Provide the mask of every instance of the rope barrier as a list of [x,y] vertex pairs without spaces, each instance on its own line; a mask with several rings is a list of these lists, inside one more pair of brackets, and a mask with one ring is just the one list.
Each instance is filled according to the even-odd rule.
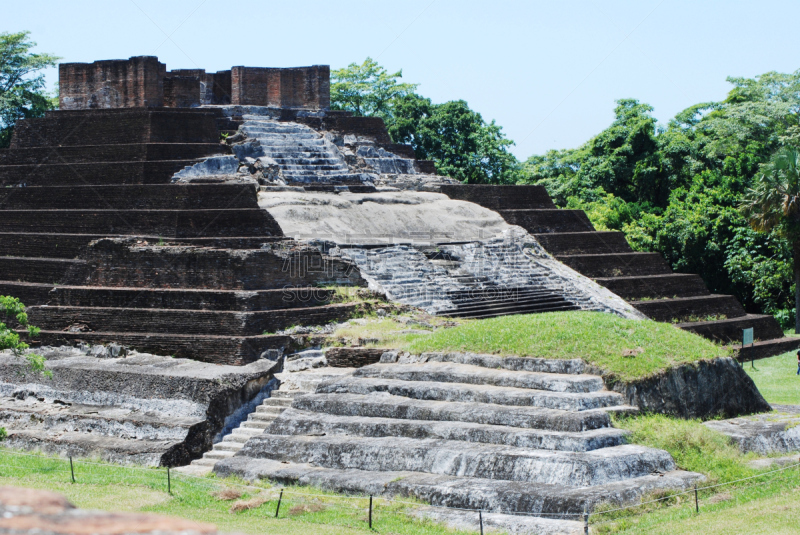
[[[187,478],[218,486],[236,487],[265,493],[284,494],[302,497],[342,500],[370,500],[370,496],[349,496],[308,493],[284,487],[262,487],[229,481],[214,481],[205,477],[177,472],[172,474],[173,479]],[[755,479],[800,467],[800,462],[751,476],[721,483],[694,488],[678,492],[659,498],[608,510],[593,512],[592,516],[604,515],[615,512],[639,508],[643,506],[664,501],[703,490],[713,489]],[[482,512],[525,517],[551,517],[564,519],[584,517],[583,513],[542,513],[487,511],[480,509],[463,508],[413,502],[384,497],[374,497],[374,501],[381,500],[389,505],[398,504],[422,508],[433,508],[481,514]],[[156,467],[146,467],[131,465],[123,465],[85,460],[75,460],[74,464],[108,467],[116,470],[127,469],[155,474],[164,473]],[[0,453],[34,458],[65,463],[70,463],[69,459],[9,450],[0,448]],[[789,478],[781,478],[758,483],[744,487],[745,489],[780,481],[784,481]],[[12,465],[0,463],[0,467],[19,469],[26,469],[21,465]],[[616,521],[611,519],[592,523],[596,525]],[[411,516],[413,514],[403,511],[392,511],[392,512]]]

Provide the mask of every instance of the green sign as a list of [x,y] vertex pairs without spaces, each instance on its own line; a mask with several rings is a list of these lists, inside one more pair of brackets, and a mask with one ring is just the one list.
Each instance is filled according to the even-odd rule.
[[743,343],[742,341],[743,346],[750,344],[753,344],[753,340],[754,330],[753,328],[746,328],[748,329],[743,329]]

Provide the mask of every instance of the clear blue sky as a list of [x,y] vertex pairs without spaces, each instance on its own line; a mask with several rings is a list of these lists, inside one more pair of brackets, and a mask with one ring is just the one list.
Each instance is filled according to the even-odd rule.
[[[338,1],[92,0],[4,2],[0,31],[30,30],[39,50],[58,54],[68,63],[156,54],[169,69],[201,67],[215,72],[236,65],[280,67],[328,63],[334,69],[371,56],[391,70],[403,69],[404,81],[420,83],[419,92],[437,102],[463,98],[488,120],[494,119],[517,144],[513,151],[520,159],[551,149],[578,146],[610,123],[616,98],[637,98],[654,106],[656,118],[665,123],[677,112],[697,102],[723,99],[729,88],[726,76],[753,76],[769,71],[792,72],[800,67],[800,34],[795,26],[800,17],[800,1],[664,0],[612,1],[534,1],[404,0],[400,2]],[[47,80],[53,84],[58,77],[53,69]]]

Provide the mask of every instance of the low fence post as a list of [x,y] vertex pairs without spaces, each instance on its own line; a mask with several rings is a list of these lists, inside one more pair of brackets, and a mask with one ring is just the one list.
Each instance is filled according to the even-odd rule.
[[279,499],[277,505],[275,514],[275,518],[278,518],[278,516],[282,499],[283,489],[280,490]]
[[480,535],[484,535],[484,531],[482,515],[482,511],[480,509],[479,512],[479,521],[480,531]]
[[584,534],[587,535],[589,534],[589,517],[588,508],[584,507]]
[[699,513],[699,505],[698,494],[697,485],[696,482],[694,486],[694,490],[696,509],[696,513]]
[[72,456],[69,456],[70,467],[71,473],[71,479],[73,484],[76,482],[74,472],[73,461]]
[[368,516],[369,528],[371,531],[372,527],[372,522],[373,502],[373,497],[374,496],[370,495],[369,500],[369,512]]
[[171,494],[171,485],[170,468],[171,467],[167,466],[167,474],[168,490],[168,494],[172,495]]

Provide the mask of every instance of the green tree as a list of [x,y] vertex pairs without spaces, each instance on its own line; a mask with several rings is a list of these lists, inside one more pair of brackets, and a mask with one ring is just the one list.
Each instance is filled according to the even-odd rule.
[[[777,151],[756,177],[754,187],[749,190],[741,203],[741,210],[754,230],[764,232],[776,230],[791,243],[795,289],[795,310],[800,310],[800,150],[792,146],[785,146]],[[800,314],[795,314],[795,332],[800,334]]]
[[353,63],[342,69],[334,70],[331,75],[331,109],[349,111],[356,115],[381,117],[385,121],[390,136],[395,143],[410,144],[418,158],[434,160],[438,173],[469,183],[511,183],[517,181],[520,168],[516,159],[508,150],[513,143],[505,137],[500,126],[485,121],[480,114],[470,109],[465,101],[460,100],[437,104],[415,93],[418,84],[401,83],[402,71],[389,73],[370,57],[361,64]]
[[44,76],[38,71],[55,65],[60,58],[46,53],[38,54],[29,52],[37,44],[29,40],[29,32],[24,31],[16,33],[0,33],[0,148],[8,146],[13,128],[17,120],[24,118],[40,117],[48,110],[57,107],[57,99],[44,92],[45,83]]
[[487,124],[480,114],[470,109],[464,100],[452,101],[441,104],[432,104],[430,100],[414,94],[403,97],[397,102],[395,115],[389,123],[389,130],[395,142],[411,144],[417,158],[433,160],[439,173],[467,183],[513,183],[518,179],[519,165],[515,157],[507,150],[514,143],[507,139],[498,125],[493,121]]
[[331,109],[349,111],[358,116],[377,116],[386,119],[393,117],[393,107],[395,100],[406,95],[413,93],[418,84],[402,83],[398,81],[402,76],[402,70],[391,73],[368,56],[362,64],[352,63],[345,68],[334,70],[331,74]]

